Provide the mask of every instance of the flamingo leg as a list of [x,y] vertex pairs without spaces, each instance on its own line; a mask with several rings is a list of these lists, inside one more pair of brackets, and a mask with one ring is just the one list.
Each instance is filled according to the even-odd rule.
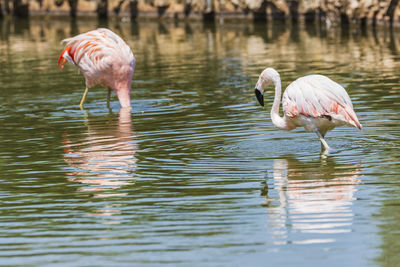
[[110,104],[111,90],[112,89],[108,88],[107,103],[107,107],[110,108]]
[[83,108],[83,104],[85,100],[89,89],[88,88],[87,86],[80,102],[80,108],[82,109]]
[[326,141],[325,140],[323,135],[317,130],[316,133],[319,138],[321,142],[321,149],[324,150],[329,150],[330,148]]

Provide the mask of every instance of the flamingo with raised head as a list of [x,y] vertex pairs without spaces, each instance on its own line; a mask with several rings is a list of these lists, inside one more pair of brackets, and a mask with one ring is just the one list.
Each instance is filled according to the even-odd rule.
[[108,103],[109,105],[111,90],[114,90],[122,107],[130,107],[130,91],[135,65],[135,58],[129,46],[116,34],[109,29],[101,28],[80,34],[74,37],[68,38],[61,41],[67,45],[60,55],[58,60],[58,64],[61,70],[67,61],[76,66],[81,71],[85,78],[86,84],[86,89],[80,103],[81,109],[88,93],[88,89],[96,85],[103,85],[108,87]]
[[355,127],[361,130],[362,126],[359,121],[353,109],[353,105],[346,91],[342,86],[323,75],[310,75],[299,78],[291,83],[286,89],[283,95],[282,101],[283,111],[283,117],[280,117],[279,110],[281,99],[281,81],[279,73],[274,68],[266,68],[260,75],[255,88],[255,92],[257,99],[261,106],[264,106],[264,89],[270,84],[275,84],[275,96],[270,115],[273,123],[277,128],[284,130],[291,130],[302,125],[308,132],[315,132],[321,141],[321,149],[327,152],[330,148],[324,138],[327,132],[338,126],[342,126],[346,125]]

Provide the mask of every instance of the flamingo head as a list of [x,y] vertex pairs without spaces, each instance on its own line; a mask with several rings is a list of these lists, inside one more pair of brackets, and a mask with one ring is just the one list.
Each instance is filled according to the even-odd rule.
[[117,83],[118,85],[114,90],[117,96],[122,108],[128,107],[128,109],[131,105],[130,100],[130,96],[131,82],[129,81],[125,81],[127,82],[123,82]]
[[267,86],[271,84],[275,84],[276,82],[280,81],[280,76],[279,74],[275,69],[271,68],[266,68],[260,75],[256,85],[255,88],[255,94],[257,98],[257,99],[261,106],[264,106],[264,90]]
[[134,70],[135,69],[131,66],[127,67],[127,66],[120,67],[118,66],[116,71],[114,71],[114,75],[113,78],[114,78],[110,84],[112,84],[112,86],[110,86],[115,92],[118,98],[122,108],[127,108],[131,107],[130,98],[130,92]]

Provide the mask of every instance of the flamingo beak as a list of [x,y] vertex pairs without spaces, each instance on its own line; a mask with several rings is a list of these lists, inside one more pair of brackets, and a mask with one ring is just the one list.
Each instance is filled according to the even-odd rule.
[[261,106],[264,106],[264,98],[262,93],[256,88],[255,90],[255,94],[258,101]]

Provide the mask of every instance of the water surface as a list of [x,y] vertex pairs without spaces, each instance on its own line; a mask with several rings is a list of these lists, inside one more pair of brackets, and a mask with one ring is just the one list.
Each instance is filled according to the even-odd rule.
[[[56,64],[63,38],[99,27],[98,22],[34,21],[16,23],[6,20],[0,23],[0,260],[5,265],[21,264],[36,266],[56,265],[103,266],[145,265],[198,266],[263,266],[267,265],[392,266],[399,262],[399,166],[400,130],[398,119],[400,96],[399,35],[381,28],[377,32],[283,25],[224,24],[212,25],[161,22],[132,24],[113,21],[106,25],[126,40],[133,50],[137,61],[132,92],[132,111],[120,110],[115,94],[109,110],[106,105],[107,90],[101,86],[90,89],[84,111],[78,105],[84,89],[84,79],[72,65],[60,71]],[[327,142],[336,150],[326,157],[320,157],[320,145],[316,136],[299,129],[288,133],[274,128],[269,117],[274,88],[266,89],[266,110],[257,105],[253,89],[260,72],[269,65],[280,72],[284,87],[299,76],[314,73],[327,75],[347,88],[364,129],[360,132],[353,128],[338,128],[328,134]]]

